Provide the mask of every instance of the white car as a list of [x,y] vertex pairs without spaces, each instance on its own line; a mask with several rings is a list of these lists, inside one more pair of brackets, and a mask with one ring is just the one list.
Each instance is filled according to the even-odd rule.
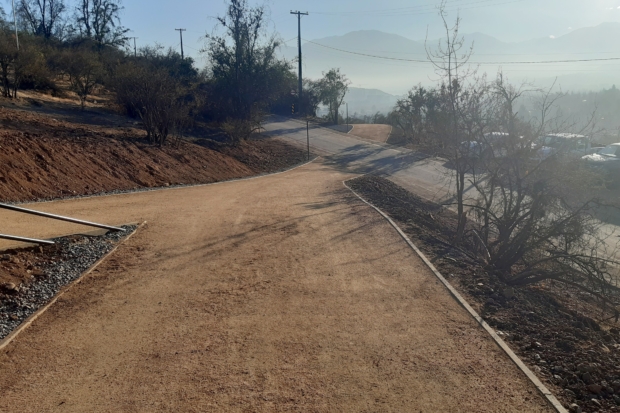
[[590,153],[591,149],[591,143],[589,138],[583,135],[567,133],[558,133],[554,134],[550,134],[540,137],[538,144],[538,149],[536,152],[536,159],[543,160],[555,154],[559,154],[575,158],[581,157]]
[[618,178],[618,174],[620,174],[620,143],[615,143],[607,146],[597,153],[584,156],[582,158],[588,165],[603,172],[614,174],[612,177]]

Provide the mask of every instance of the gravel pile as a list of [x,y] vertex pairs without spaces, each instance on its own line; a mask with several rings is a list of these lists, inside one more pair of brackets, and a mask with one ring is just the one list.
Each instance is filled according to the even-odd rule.
[[126,232],[110,232],[100,237],[77,236],[54,239],[56,243],[56,252],[45,259],[42,266],[45,276],[36,277],[27,285],[22,286],[18,293],[8,294],[0,294],[0,339],[4,338],[27,318],[41,307],[48,303],[62,288],[76,279],[85,271],[108,252],[122,239],[135,230],[137,226],[123,226]]

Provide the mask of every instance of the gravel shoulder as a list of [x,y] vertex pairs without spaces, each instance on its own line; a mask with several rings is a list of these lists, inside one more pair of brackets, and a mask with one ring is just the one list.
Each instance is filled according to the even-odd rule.
[[[352,177],[317,162],[279,175],[217,185],[68,200],[37,204],[43,210],[115,224],[145,220],[149,222],[90,275],[69,291],[0,354],[0,411],[40,412],[129,411],[169,412],[240,411],[368,412],[377,411],[488,412],[551,412],[544,399],[469,315],[454,300],[389,224],[342,186],[342,180]],[[16,220],[9,212],[0,212],[0,224],[8,231],[46,238],[75,228],[58,222],[44,227],[31,220]]]

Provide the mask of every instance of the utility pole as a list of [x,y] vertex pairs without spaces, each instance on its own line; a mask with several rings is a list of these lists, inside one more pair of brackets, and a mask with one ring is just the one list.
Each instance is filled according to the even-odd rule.
[[184,58],[183,43],[182,32],[187,30],[182,28],[180,29],[175,29],[175,31],[179,31],[180,35],[180,40],[181,52],[181,56],[183,60]]
[[134,57],[137,57],[137,52],[136,41],[137,37],[128,37],[128,39],[133,39],[134,47]]
[[302,60],[301,39],[301,16],[310,14],[307,12],[303,13],[299,11],[291,11],[290,14],[296,14],[298,18],[298,94],[300,102],[302,97]]
[[16,17],[16,13],[14,0],[12,0],[12,4],[14,20],[15,31],[16,39],[17,51],[19,51],[19,46],[18,31]]
[[349,131],[349,123],[348,106],[348,102],[346,102],[346,124],[347,134]]
[[309,120],[307,120],[307,159],[309,162],[310,158],[310,153],[309,136]]

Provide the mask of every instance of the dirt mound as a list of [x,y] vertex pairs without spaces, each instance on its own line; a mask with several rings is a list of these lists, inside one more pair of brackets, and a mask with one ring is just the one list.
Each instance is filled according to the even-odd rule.
[[385,143],[388,139],[393,128],[389,125],[379,124],[354,124],[352,129],[349,133],[356,136],[367,139],[373,140],[379,142]]
[[145,188],[181,184],[206,183],[248,176],[284,168],[304,160],[306,153],[283,142],[275,140],[248,141],[237,147],[221,146],[212,148],[184,142],[178,147],[167,146],[160,148],[149,145],[145,142],[143,132],[132,127],[116,128],[83,124],[54,119],[50,116],[31,112],[0,108],[0,200],[4,202],[24,201],[93,194],[138,188]]

